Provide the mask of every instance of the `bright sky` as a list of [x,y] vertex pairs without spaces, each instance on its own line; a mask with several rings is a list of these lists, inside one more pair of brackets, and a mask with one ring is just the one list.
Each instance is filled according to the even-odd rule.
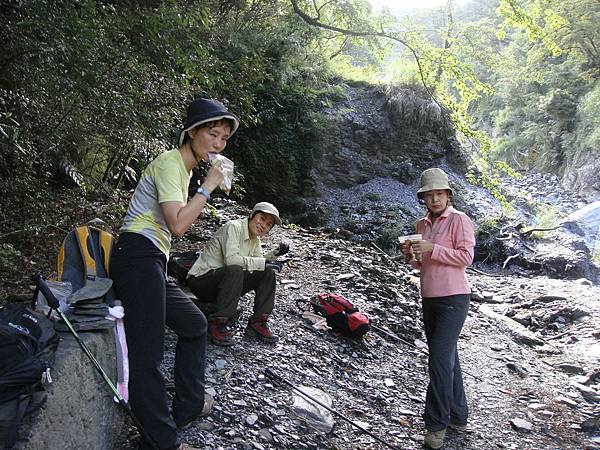
[[[446,4],[446,0],[368,0],[374,7],[387,6],[392,10],[397,9],[426,8],[431,8],[439,6],[442,6]],[[468,0],[455,0],[454,3],[456,5],[460,5],[464,4]]]

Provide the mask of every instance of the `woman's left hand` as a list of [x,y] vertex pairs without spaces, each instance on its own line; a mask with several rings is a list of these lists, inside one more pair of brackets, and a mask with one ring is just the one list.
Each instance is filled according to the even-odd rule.
[[412,247],[413,251],[419,254],[423,254],[424,253],[433,251],[434,245],[433,243],[426,240],[420,240],[418,241],[412,241]]

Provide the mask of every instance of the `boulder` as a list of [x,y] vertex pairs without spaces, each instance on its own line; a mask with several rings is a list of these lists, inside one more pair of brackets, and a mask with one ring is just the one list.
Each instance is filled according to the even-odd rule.
[[[114,402],[111,390],[98,373],[84,352],[70,333],[60,333],[61,339],[56,355],[55,364],[52,374],[53,383],[47,387],[48,395],[47,401],[41,409],[23,423],[20,434],[23,438],[14,449],[40,450],[57,449],[81,449],[112,450],[124,424],[124,415],[118,405]],[[115,340],[112,329],[92,332],[80,332],[80,336],[110,378],[114,380],[116,372]]]
[[589,251],[593,254],[598,245],[600,249],[599,239],[600,241],[600,201],[596,201],[582,208],[575,211],[567,216],[563,222],[563,227],[567,228],[576,226],[576,230],[581,234]]

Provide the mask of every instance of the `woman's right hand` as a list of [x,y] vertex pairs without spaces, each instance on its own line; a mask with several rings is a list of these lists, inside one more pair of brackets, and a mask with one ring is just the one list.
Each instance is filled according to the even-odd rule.
[[205,179],[203,183],[202,183],[205,188],[211,192],[218,187],[223,180],[224,176],[223,169],[219,161],[211,166]]
[[402,253],[405,255],[409,254],[411,249],[410,248],[410,241],[404,241],[403,243],[402,241],[400,248]]

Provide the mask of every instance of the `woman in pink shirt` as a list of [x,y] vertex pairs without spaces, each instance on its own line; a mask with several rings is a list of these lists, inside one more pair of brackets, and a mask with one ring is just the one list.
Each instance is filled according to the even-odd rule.
[[465,214],[452,208],[452,191],[449,186],[447,174],[439,168],[430,168],[422,173],[417,197],[427,207],[427,215],[416,223],[416,230],[423,239],[402,244],[402,252],[406,255],[414,254],[410,264],[421,271],[420,280],[424,326],[429,350],[429,372],[430,380],[427,391],[424,419],[427,430],[424,443],[429,448],[438,449],[442,447],[447,427],[463,431],[467,425],[468,411],[457,350],[457,341],[468,311],[471,293],[465,270],[473,261],[475,241],[473,224]]

